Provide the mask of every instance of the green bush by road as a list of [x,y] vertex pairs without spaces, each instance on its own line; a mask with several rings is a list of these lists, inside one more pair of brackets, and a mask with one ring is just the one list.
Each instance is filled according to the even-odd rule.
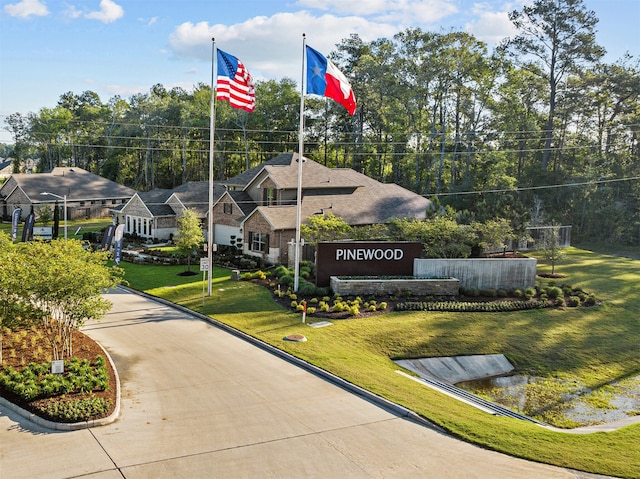
[[[283,310],[272,301],[269,292],[248,282],[231,281],[229,271],[214,269],[212,297],[203,297],[202,276],[182,277],[176,275],[185,267],[159,267],[124,264],[127,279],[132,287],[196,310],[290,353],[416,412],[461,438],[518,457],[594,473],[630,478],[640,477],[640,424],[605,433],[579,434],[551,431],[522,421],[492,416],[450,398],[401,376],[393,359],[422,357],[504,353],[520,370],[543,375],[576,379],[593,388],[603,387],[618,379],[640,376],[640,357],[638,350],[640,327],[639,311],[640,261],[603,255],[570,247],[565,263],[556,266],[556,271],[567,275],[566,282],[596,294],[603,304],[592,308],[572,308],[500,313],[393,312],[368,318],[334,322],[332,327],[310,328],[302,324],[300,315]],[[284,336],[303,333],[309,341],[301,343],[283,341]],[[540,263],[539,272],[546,272],[551,267]]]

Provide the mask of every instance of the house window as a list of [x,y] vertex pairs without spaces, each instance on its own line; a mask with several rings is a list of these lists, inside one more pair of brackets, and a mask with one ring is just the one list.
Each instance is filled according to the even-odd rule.
[[273,188],[264,188],[263,191],[263,205],[270,206],[272,206],[276,204],[276,190]]
[[268,253],[269,249],[269,235],[262,233],[249,232],[249,250],[257,252]]
[[233,205],[230,203],[224,203],[224,210],[223,208],[224,214],[228,214],[231,215],[233,211]]

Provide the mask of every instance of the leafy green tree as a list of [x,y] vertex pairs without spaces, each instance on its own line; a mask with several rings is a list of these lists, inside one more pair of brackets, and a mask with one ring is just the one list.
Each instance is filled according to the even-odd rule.
[[36,210],[36,214],[37,220],[46,226],[51,222],[53,218],[52,213],[52,208],[48,205],[40,205]]
[[479,244],[480,248],[485,252],[497,249],[501,249],[506,256],[506,249],[511,241],[517,239],[515,234],[508,219],[502,218],[497,218],[481,223],[477,223],[471,224],[478,234]]
[[309,245],[316,245],[320,242],[337,240],[349,238],[352,233],[352,227],[340,217],[335,215],[331,211],[330,213],[319,215],[314,215],[307,217],[306,223],[301,224],[300,229],[301,235]]
[[512,53],[512,58],[526,69],[537,75],[541,75],[547,82],[548,89],[547,120],[545,130],[545,143],[541,166],[542,170],[546,171],[550,156],[555,127],[555,118],[558,90],[570,74],[579,72],[583,64],[597,62],[604,54],[604,50],[595,43],[595,26],[599,22],[594,12],[586,10],[583,0],[535,0],[532,5],[525,5],[521,11],[515,10],[510,13],[509,17],[519,33],[503,45]]
[[0,305],[4,317],[12,318],[14,325],[25,325],[25,321],[40,320],[48,336],[54,359],[62,359],[73,356],[73,330],[78,329],[88,320],[101,318],[110,308],[110,302],[103,297],[104,291],[122,282],[123,272],[120,268],[106,266],[109,252],[85,250],[79,240],[60,240],[48,242],[35,241],[8,245],[6,235],[0,234],[1,255],[0,268]]
[[178,220],[178,231],[175,238],[176,245],[181,252],[187,256],[187,270],[185,274],[193,274],[190,269],[191,263],[191,258],[195,250],[203,244],[204,239],[200,221],[195,212],[191,209],[185,209],[182,213]]
[[465,258],[470,256],[473,247],[477,242],[477,235],[474,229],[467,225],[460,225],[453,219],[445,217],[438,216],[425,221],[406,219],[395,219],[391,221],[390,226],[391,236],[396,240],[421,242],[423,246],[423,252],[426,258]]
[[565,252],[561,249],[560,240],[560,225],[553,225],[553,226],[545,230],[542,236],[542,240],[540,246],[544,259],[550,262],[552,267],[551,275],[555,275],[555,266],[565,258]]

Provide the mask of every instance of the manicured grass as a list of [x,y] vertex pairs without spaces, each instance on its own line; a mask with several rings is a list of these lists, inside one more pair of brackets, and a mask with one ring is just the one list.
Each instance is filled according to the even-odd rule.
[[[577,379],[594,388],[602,387],[615,380],[640,375],[640,317],[640,261],[603,255],[569,247],[567,259],[555,269],[568,277],[555,281],[583,287],[603,301],[602,307],[541,310],[506,313],[452,313],[394,312],[363,319],[335,321],[333,326],[315,329],[302,324],[300,315],[283,310],[271,300],[269,292],[248,282],[230,281],[230,271],[214,269],[212,297],[202,297],[202,276],[182,277],[176,275],[183,267],[144,266],[121,263],[131,286],[206,314],[414,411],[462,438],[499,451],[532,460],[600,474],[631,478],[640,476],[640,424],[607,433],[577,434],[550,431],[522,421],[492,416],[450,398],[399,375],[393,359],[403,358],[503,353],[521,370],[546,375]],[[282,340],[288,334],[303,334],[309,341],[300,343]],[[551,271],[550,265],[540,263],[539,272]]]

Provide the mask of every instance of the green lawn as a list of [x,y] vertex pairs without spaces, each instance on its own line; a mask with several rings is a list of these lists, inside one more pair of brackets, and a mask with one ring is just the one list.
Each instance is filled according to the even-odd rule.
[[[640,476],[640,423],[613,432],[581,435],[550,431],[526,422],[489,415],[423,386],[396,373],[398,369],[392,359],[416,357],[503,353],[521,370],[565,378],[575,378],[594,388],[602,387],[615,380],[640,375],[640,295],[640,261],[614,257],[569,247],[565,262],[556,266],[556,271],[568,275],[562,281],[595,293],[603,303],[600,307],[528,311],[513,313],[451,313],[393,312],[365,319],[335,321],[333,326],[315,329],[302,324],[300,315],[283,310],[272,301],[269,292],[248,282],[231,281],[229,271],[215,268],[212,297],[203,298],[202,276],[176,276],[184,267],[143,266],[123,263],[130,286],[199,311],[331,372],[349,381],[410,409],[466,440],[519,457],[594,473],[631,478]],[[309,341],[300,343],[282,340],[288,334],[303,334]],[[550,265],[539,264],[539,271],[550,271]]]

